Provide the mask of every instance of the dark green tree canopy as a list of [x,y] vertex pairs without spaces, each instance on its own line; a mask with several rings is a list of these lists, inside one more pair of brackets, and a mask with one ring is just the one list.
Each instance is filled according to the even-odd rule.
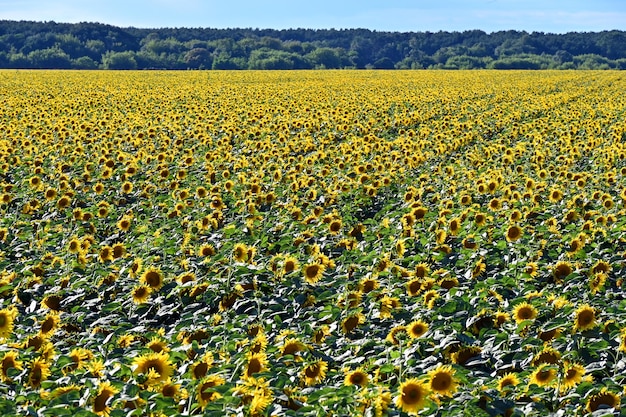
[[284,69],[351,68],[399,69],[420,68],[469,69],[478,68],[513,69],[626,69],[626,31],[612,31],[557,34],[508,30],[490,33],[479,30],[459,32],[383,32],[364,29],[288,29],[284,30],[243,28],[225,29],[197,28],[161,28],[157,29],[123,28],[99,23],[85,22],[73,24],[66,23],[1,20],[0,25],[0,68],[157,69]]

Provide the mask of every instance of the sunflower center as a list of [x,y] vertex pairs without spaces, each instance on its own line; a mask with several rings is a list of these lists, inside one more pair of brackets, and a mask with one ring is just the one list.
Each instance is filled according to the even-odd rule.
[[146,276],[146,281],[150,286],[155,287],[159,285],[160,283],[160,277],[158,273],[154,272],[149,272]]
[[422,395],[421,390],[417,387],[406,387],[408,388],[403,391],[403,398],[404,402],[410,405],[419,403],[421,401]]
[[195,367],[193,371],[194,376],[198,379],[199,379],[205,376],[208,370],[208,366],[206,363],[202,362]]
[[251,374],[257,373],[261,371],[261,364],[258,359],[253,359],[249,361],[247,373],[249,377]]
[[316,365],[312,365],[308,367],[307,367],[305,371],[305,373],[306,377],[311,378],[316,378],[319,374],[319,367]]
[[584,326],[588,325],[593,322],[594,318],[594,316],[593,312],[584,311],[579,314],[578,319],[580,325]]
[[444,391],[448,390],[451,384],[452,380],[449,374],[440,373],[435,375],[432,379],[431,385],[433,390],[438,391]]

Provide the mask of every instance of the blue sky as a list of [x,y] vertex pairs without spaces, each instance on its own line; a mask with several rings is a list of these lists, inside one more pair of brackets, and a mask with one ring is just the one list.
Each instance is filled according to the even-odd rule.
[[145,28],[174,27],[249,28],[311,28],[315,29],[336,28],[364,28],[383,31],[457,31],[480,29],[489,32],[509,29],[557,33],[611,30],[612,29],[626,30],[626,0],[379,0],[311,0],[307,1],[287,0],[268,1],[250,0],[12,0],[6,1],[0,0],[0,19],[69,22],[87,21]]

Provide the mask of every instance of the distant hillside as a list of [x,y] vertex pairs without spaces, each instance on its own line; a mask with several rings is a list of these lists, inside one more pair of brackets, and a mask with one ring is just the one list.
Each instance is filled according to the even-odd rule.
[[462,69],[484,68],[507,69],[626,69],[626,31],[612,31],[558,34],[518,31],[503,31],[488,33],[478,30],[459,32],[383,32],[360,29],[325,30],[297,29],[282,30],[260,29],[163,28],[155,29],[124,28],[98,23],[69,23],[13,21],[2,20],[0,24],[0,68],[151,69],[271,69],[352,68],[402,69],[421,68]]

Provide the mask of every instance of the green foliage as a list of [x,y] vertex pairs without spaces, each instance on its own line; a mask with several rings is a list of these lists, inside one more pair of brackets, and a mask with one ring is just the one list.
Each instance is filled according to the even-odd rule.
[[[291,29],[287,30],[255,29],[168,28],[152,29],[123,28],[97,23],[60,24],[52,22],[0,21],[0,68],[21,68],[190,69],[303,69],[326,68],[416,69],[424,68],[463,69],[623,69],[626,56],[626,33],[622,31],[556,34],[510,30],[488,34],[479,30],[459,32],[377,32],[364,29],[330,30]],[[123,52],[128,54],[118,56],[113,54]]]

